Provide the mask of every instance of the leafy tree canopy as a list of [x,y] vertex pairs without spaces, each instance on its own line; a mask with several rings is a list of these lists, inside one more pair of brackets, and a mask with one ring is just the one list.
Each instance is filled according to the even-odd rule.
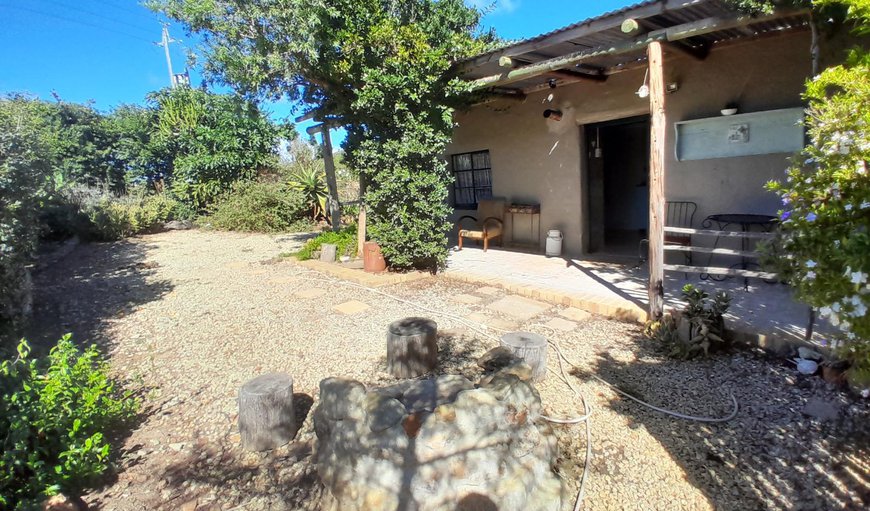
[[[198,207],[204,207],[229,188],[235,181],[251,179],[263,169],[274,164],[280,138],[292,138],[296,136],[292,125],[277,125],[261,112],[257,104],[234,95],[213,94],[199,89],[181,87],[173,89],[165,89],[153,94],[149,98],[156,112],[150,152],[162,155],[169,160],[166,167],[173,191],[182,199]],[[165,176],[158,174],[148,177],[157,180]]]
[[447,191],[451,177],[440,157],[452,130],[452,107],[468,86],[449,71],[457,61],[486,49],[494,40],[493,34],[479,32],[480,13],[459,0],[313,0],[287,0],[272,2],[251,2],[243,0],[152,0],[151,6],[182,22],[204,38],[205,71],[211,80],[230,85],[245,94],[300,100],[313,108],[319,120],[347,127],[346,156],[350,167],[364,174],[371,185],[367,200],[370,210],[370,236],[381,244],[386,257],[393,267],[438,267],[446,259]]

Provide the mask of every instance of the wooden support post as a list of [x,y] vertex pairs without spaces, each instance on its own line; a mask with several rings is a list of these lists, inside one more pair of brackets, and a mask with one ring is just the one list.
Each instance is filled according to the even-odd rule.
[[323,155],[327,185],[329,196],[327,205],[330,221],[333,231],[339,231],[341,223],[341,209],[338,194],[337,185],[337,181],[333,156],[333,152],[328,125],[322,125],[321,133],[323,140]]
[[648,54],[650,85],[650,101],[651,123],[650,129],[649,206],[649,275],[648,292],[650,321],[658,321],[663,317],[664,303],[663,277],[664,273],[664,223],[665,207],[664,174],[666,122],[665,107],[665,91],[662,43],[655,41],[648,45]]
[[365,204],[361,202],[359,207],[358,224],[357,240],[358,246],[357,256],[362,258],[363,254],[363,250],[366,239],[366,208]]

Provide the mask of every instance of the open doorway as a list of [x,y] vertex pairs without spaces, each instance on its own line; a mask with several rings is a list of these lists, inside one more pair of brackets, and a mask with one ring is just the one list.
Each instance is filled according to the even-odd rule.
[[645,238],[648,226],[649,194],[648,178],[649,152],[649,115],[586,125],[586,150],[588,166],[588,212],[589,252],[619,255],[637,255],[639,241]]

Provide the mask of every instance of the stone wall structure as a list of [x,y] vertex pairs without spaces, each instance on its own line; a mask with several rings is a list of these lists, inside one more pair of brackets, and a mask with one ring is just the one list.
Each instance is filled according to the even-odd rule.
[[462,376],[446,375],[428,379],[405,381],[389,387],[369,389],[355,380],[329,378],[320,383],[320,402],[314,413],[314,426],[318,438],[317,467],[320,477],[333,496],[335,509],[377,511],[467,509],[511,511],[560,510],[563,488],[553,469],[557,454],[557,442],[549,426],[540,419],[541,403],[537,390],[510,370],[489,376],[476,386]]

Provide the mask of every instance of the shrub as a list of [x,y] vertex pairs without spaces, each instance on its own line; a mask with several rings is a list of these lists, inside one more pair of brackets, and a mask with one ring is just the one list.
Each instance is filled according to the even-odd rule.
[[67,333],[43,360],[30,358],[30,350],[25,340],[19,344],[17,359],[2,361],[0,369],[0,509],[32,509],[46,496],[62,492],[78,494],[107,469],[110,448],[105,437],[106,432],[132,418],[139,404],[127,394],[119,393],[109,376],[107,366],[93,346],[83,351],[77,349]]
[[142,197],[129,196],[125,197],[117,197],[105,196],[95,204],[87,206],[84,212],[88,220],[87,230],[83,235],[88,239],[102,241],[113,241],[137,234],[152,232],[166,222],[180,217],[179,212],[184,210],[184,206],[179,202],[165,194],[155,194]]
[[[819,314],[841,330],[842,335],[833,341],[841,356],[851,362],[850,381],[860,387],[870,385],[870,273],[870,51],[854,50],[843,65],[828,68],[807,83],[804,96],[810,105],[806,121],[810,143],[792,162],[783,181],[768,183],[768,189],[779,194],[782,201],[780,237],[769,252],[769,265],[794,287],[796,296],[819,310]],[[865,32],[870,33],[870,8],[865,0],[841,2],[850,6],[849,12]]]
[[297,259],[302,260],[307,260],[313,258],[315,252],[319,251],[323,244],[333,244],[337,245],[337,256],[341,256],[345,255],[352,256],[357,253],[357,229],[355,225],[346,227],[338,232],[332,231],[327,231],[320,234],[316,237],[306,242],[302,249],[296,255]]
[[307,225],[300,222],[305,214],[306,203],[302,194],[281,183],[273,182],[238,182],[230,193],[224,196],[222,200],[210,208],[210,216],[203,220],[216,229],[249,232],[288,232]]

